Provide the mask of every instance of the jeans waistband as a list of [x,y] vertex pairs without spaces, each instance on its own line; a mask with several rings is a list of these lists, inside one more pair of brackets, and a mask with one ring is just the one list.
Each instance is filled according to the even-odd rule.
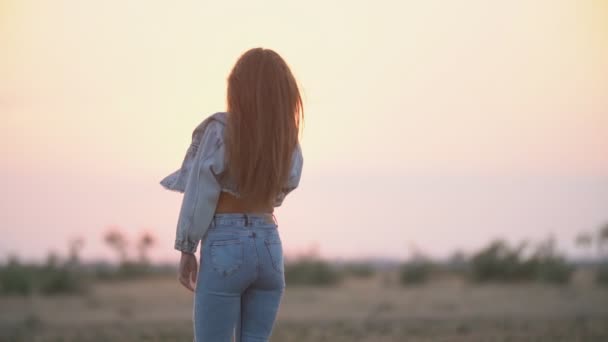
[[276,229],[277,223],[276,217],[271,213],[216,213],[213,218],[211,227],[220,226],[244,227],[263,226]]

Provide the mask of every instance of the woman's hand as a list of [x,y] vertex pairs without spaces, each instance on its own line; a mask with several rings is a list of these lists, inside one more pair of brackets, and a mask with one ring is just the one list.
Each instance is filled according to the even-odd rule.
[[195,254],[190,253],[182,252],[179,266],[179,271],[178,278],[181,284],[185,287],[193,292],[196,285],[198,266]]

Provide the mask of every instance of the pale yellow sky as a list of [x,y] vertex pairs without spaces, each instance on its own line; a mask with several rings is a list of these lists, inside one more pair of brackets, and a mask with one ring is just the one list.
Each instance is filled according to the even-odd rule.
[[[0,208],[0,230],[10,237],[0,242],[0,255],[9,250],[40,257],[50,248],[63,249],[68,236],[86,235],[90,256],[106,255],[100,240],[104,225],[122,224],[134,234],[142,227],[151,227],[164,241],[157,249],[158,258],[172,258],[171,243],[180,197],[159,187],[158,180],[178,167],[195,125],[209,114],[224,109],[225,78],[238,55],[250,47],[262,46],[275,49],[289,62],[303,89],[306,108],[304,139],[305,167],[301,188],[278,210],[288,249],[298,250],[317,240],[327,256],[382,255],[404,257],[409,241],[417,241],[435,254],[445,254],[455,247],[473,248],[493,237],[539,237],[554,232],[566,241],[577,231],[608,221],[608,4],[602,0],[482,1],[388,1],[224,2],[98,1],[0,1],[0,141],[2,188],[8,191]],[[42,229],[50,230],[47,241],[27,242]],[[393,215],[399,213],[400,223],[395,225]]]

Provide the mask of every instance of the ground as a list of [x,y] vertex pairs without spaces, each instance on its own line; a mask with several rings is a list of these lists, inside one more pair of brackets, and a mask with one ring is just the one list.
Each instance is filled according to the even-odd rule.
[[[608,289],[595,286],[591,282],[574,280],[569,286],[555,286],[536,284],[504,284],[472,285],[457,279],[442,279],[420,287],[401,287],[393,274],[382,273],[367,279],[350,279],[338,287],[318,288],[287,286],[271,341],[276,342],[303,341],[374,341],[597,341],[608,341]],[[0,297],[0,341],[191,341],[191,294],[179,286],[176,279],[169,276],[143,280],[99,283],[85,296],[33,297]]]

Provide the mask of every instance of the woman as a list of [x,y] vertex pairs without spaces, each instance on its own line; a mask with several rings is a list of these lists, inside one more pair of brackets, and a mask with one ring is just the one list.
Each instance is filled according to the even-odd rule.
[[[179,282],[194,293],[194,329],[195,341],[212,342],[232,341],[233,332],[237,341],[269,341],[285,286],[282,243],[273,212],[274,208],[281,205],[286,195],[299,185],[303,161],[299,140],[300,124],[303,118],[303,105],[296,81],[284,60],[275,51],[255,47],[239,57],[228,78],[227,101],[227,112],[215,113],[197,126],[192,135],[192,141],[180,169],[165,177],[161,182],[165,188],[184,193],[177,225],[175,248],[180,251]],[[195,254],[201,240],[199,269]]]

